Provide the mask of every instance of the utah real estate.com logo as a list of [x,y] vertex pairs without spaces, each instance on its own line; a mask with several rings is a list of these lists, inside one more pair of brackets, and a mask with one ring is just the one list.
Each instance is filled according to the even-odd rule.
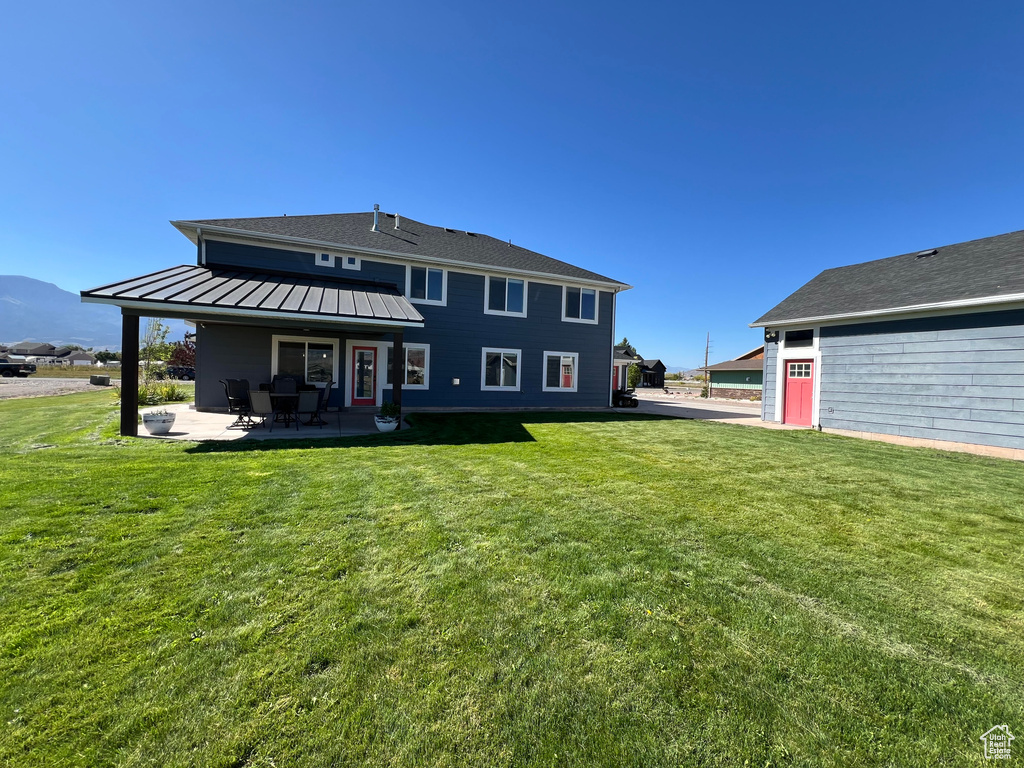
[[1009,759],[1011,755],[1011,741],[1015,738],[1010,731],[1006,724],[995,726],[981,736],[980,739],[983,744],[983,752],[985,759]]

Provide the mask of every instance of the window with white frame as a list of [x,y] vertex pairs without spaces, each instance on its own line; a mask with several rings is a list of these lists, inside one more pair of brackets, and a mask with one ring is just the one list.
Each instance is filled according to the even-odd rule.
[[565,286],[563,290],[563,321],[597,323],[597,291],[593,289],[569,286]]
[[520,279],[488,276],[486,281],[485,304],[484,311],[488,314],[496,314],[520,316],[526,317],[526,296],[525,281]]
[[521,349],[483,348],[482,355],[481,390],[491,390],[520,391],[520,369]]
[[[429,389],[429,368],[430,346],[423,344],[407,344],[403,346],[405,360],[403,368],[404,376],[402,388],[419,389]],[[387,348],[386,359],[386,372],[385,387],[393,387],[393,380],[392,373],[393,369],[394,347],[390,343]]]
[[785,349],[814,347],[814,329],[801,329],[799,330],[790,330],[785,332],[784,341]]
[[330,339],[283,336],[274,335],[273,339],[272,360],[272,375],[288,375],[301,376],[306,383],[322,385],[337,380],[337,341]]
[[412,301],[418,303],[444,305],[446,301],[446,292],[447,274],[445,270],[438,268],[415,266],[408,266],[407,271],[407,297]]
[[544,378],[542,390],[546,392],[577,392],[578,362],[578,353],[545,351],[544,356]]

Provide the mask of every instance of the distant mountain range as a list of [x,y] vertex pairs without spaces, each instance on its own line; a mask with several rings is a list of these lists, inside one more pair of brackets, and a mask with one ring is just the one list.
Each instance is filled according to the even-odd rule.
[[[112,306],[82,303],[78,294],[66,291],[53,284],[23,276],[0,275],[0,343],[11,344],[24,341],[48,342],[56,345],[71,344],[95,348],[121,349],[121,322],[119,309]],[[182,340],[186,328],[182,320],[166,321],[171,328],[167,341]]]

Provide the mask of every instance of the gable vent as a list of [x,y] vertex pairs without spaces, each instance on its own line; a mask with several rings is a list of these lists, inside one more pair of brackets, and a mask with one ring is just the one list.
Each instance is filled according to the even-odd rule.
[[932,249],[928,250],[922,251],[914,255],[919,259],[933,256],[937,254],[937,249]]

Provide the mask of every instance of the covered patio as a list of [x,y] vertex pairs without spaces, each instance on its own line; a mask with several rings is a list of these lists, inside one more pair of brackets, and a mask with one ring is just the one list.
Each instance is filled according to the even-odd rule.
[[[139,334],[141,317],[178,318],[197,324],[196,407],[180,414],[188,426],[176,424],[174,431],[194,436],[178,439],[263,439],[289,431],[294,438],[295,429],[226,429],[236,416],[227,414],[227,400],[218,406],[222,378],[247,379],[250,390],[257,390],[280,371],[279,346],[264,350],[263,345],[294,337],[283,334],[301,334],[304,341],[326,340],[332,360],[303,370],[305,384],[326,389],[324,401],[337,408],[330,395],[341,393],[347,381],[356,391],[361,387],[364,368],[371,382],[372,395],[362,402],[352,393],[349,405],[369,407],[327,413],[330,426],[298,428],[307,438],[330,431],[332,435],[365,434],[373,427],[374,402],[384,402],[376,376],[376,358],[369,352],[366,366],[359,351],[350,374],[339,359],[344,337],[356,334],[392,346],[388,391],[392,402],[401,408],[404,366],[404,329],[423,327],[424,318],[394,284],[376,281],[250,271],[184,265],[82,292],[82,301],[120,306],[122,313],[122,358],[120,432],[122,436],[139,436]],[[244,348],[261,350],[267,365],[253,363],[255,355],[245,356]],[[310,348],[300,345],[299,355],[305,363]]]

